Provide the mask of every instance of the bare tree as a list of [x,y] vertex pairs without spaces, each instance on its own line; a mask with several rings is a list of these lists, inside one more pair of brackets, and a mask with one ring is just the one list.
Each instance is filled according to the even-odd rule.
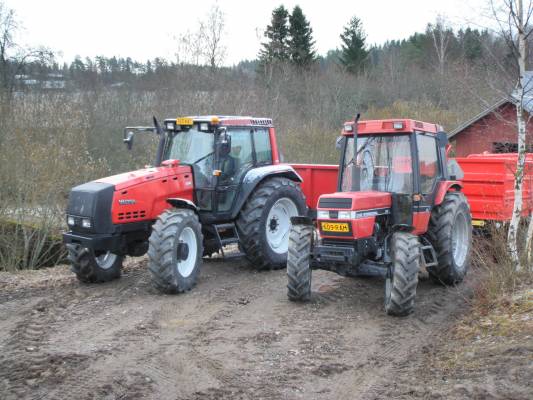
[[37,61],[43,63],[50,62],[53,58],[53,53],[49,50],[43,47],[33,48],[26,48],[14,42],[14,36],[21,26],[16,19],[14,10],[7,8],[4,3],[0,1],[0,87],[4,95],[10,95],[16,83],[16,76],[22,72],[27,64]]
[[441,75],[444,75],[444,68],[447,62],[449,51],[450,43],[454,36],[452,29],[448,27],[446,22],[443,17],[439,16],[436,21],[435,25],[431,24],[429,25],[429,29],[431,34],[433,46],[434,47],[438,65],[438,70]]
[[226,48],[223,42],[225,35],[225,17],[223,12],[219,6],[215,3],[211,8],[203,20],[199,21],[198,29],[194,32],[189,31],[177,37],[178,45],[178,63],[198,65],[207,65],[213,68],[219,67],[224,61],[226,54]]

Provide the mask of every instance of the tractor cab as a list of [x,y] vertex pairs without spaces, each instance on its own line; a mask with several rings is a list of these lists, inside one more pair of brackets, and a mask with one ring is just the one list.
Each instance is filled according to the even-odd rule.
[[331,223],[332,216],[343,217],[352,221],[348,227],[352,234],[351,238],[362,238],[370,236],[374,233],[374,218],[367,219],[370,224],[361,221],[361,217],[386,216],[394,224],[403,226],[416,232],[425,232],[429,218],[429,208],[433,203],[439,181],[448,179],[445,149],[447,139],[440,126],[407,119],[400,120],[387,120],[348,122],[344,124],[341,137],[338,142],[341,152],[337,193],[320,196],[318,208],[318,220],[329,219],[330,223],[320,223],[319,227],[325,236],[334,237],[340,235],[336,230],[346,230],[346,225]]
[[190,165],[193,170],[195,192],[197,201],[197,206],[200,210],[219,215],[227,213],[231,214],[233,204],[238,194],[241,183],[247,172],[254,168],[278,163],[277,153],[273,159],[270,129],[272,125],[271,119],[260,119],[248,117],[234,117],[203,116],[199,117],[186,117],[165,120],[164,125],[167,137],[164,148],[162,160],[179,160],[180,164]]

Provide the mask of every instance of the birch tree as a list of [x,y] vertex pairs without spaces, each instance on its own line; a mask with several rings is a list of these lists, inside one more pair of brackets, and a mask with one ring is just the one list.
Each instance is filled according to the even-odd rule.
[[[528,54],[528,39],[533,30],[530,26],[530,20],[533,10],[531,1],[527,1],[526,8],[523,0],[503,0],[501,5],[497,5],[491,0],[492,9],[496,20],[499,24],[502,32],[517,62],[518,74],[514,96],[516,111],[517,141],[518,153],[515,176],[513,212],[507,235],[507,244],[515,270],[519,271],[523,268],[519,252],[518,239],[518,234],[523,206],[523,187],[526,156],[526,116],[524,112],[525,92],[525,82]],[[531,240],[530,236],[526,240],[526,252]],[[533,234],[533,227],[529,226],[528,235]]]

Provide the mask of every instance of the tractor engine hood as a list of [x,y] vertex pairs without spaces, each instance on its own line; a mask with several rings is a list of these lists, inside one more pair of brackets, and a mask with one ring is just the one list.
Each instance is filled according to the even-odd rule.
[[318,204],[318,208],[319,210],[362,211],[381,209],[387,209],[391,207],[391,194],[387,192],[369,191],[363,191],[361,192],[338,192],[320,196]]
[[146,182],[185,172],[190,172],[191,168],[188,166],[182,166],[176,165],[174,166],[169,166],[155,167],[140,169],[135,171],[123,173],[96,180],[95,182],[104,183],[114,185],[116,191],[124,190],[143,183]]

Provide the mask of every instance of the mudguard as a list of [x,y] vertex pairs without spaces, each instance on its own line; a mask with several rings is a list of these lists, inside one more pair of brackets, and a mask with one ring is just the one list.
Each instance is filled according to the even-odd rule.
[[194,211],[194,212],[198,214],[198,209],[196,205],[191,201],[186,199],[178,198],[168,198],[167,201],[169,204],[176,208],[181,208],[190,209]]
[[257,186],[265,179],[273,177],[284,177],[297,182],[303,182],[303,180],[299,174],[295,171],[293,167],[287,164],[276,164],[252,169],[245,174],[233,208],[231,218],[235,219],[239,213],[247,199]]

